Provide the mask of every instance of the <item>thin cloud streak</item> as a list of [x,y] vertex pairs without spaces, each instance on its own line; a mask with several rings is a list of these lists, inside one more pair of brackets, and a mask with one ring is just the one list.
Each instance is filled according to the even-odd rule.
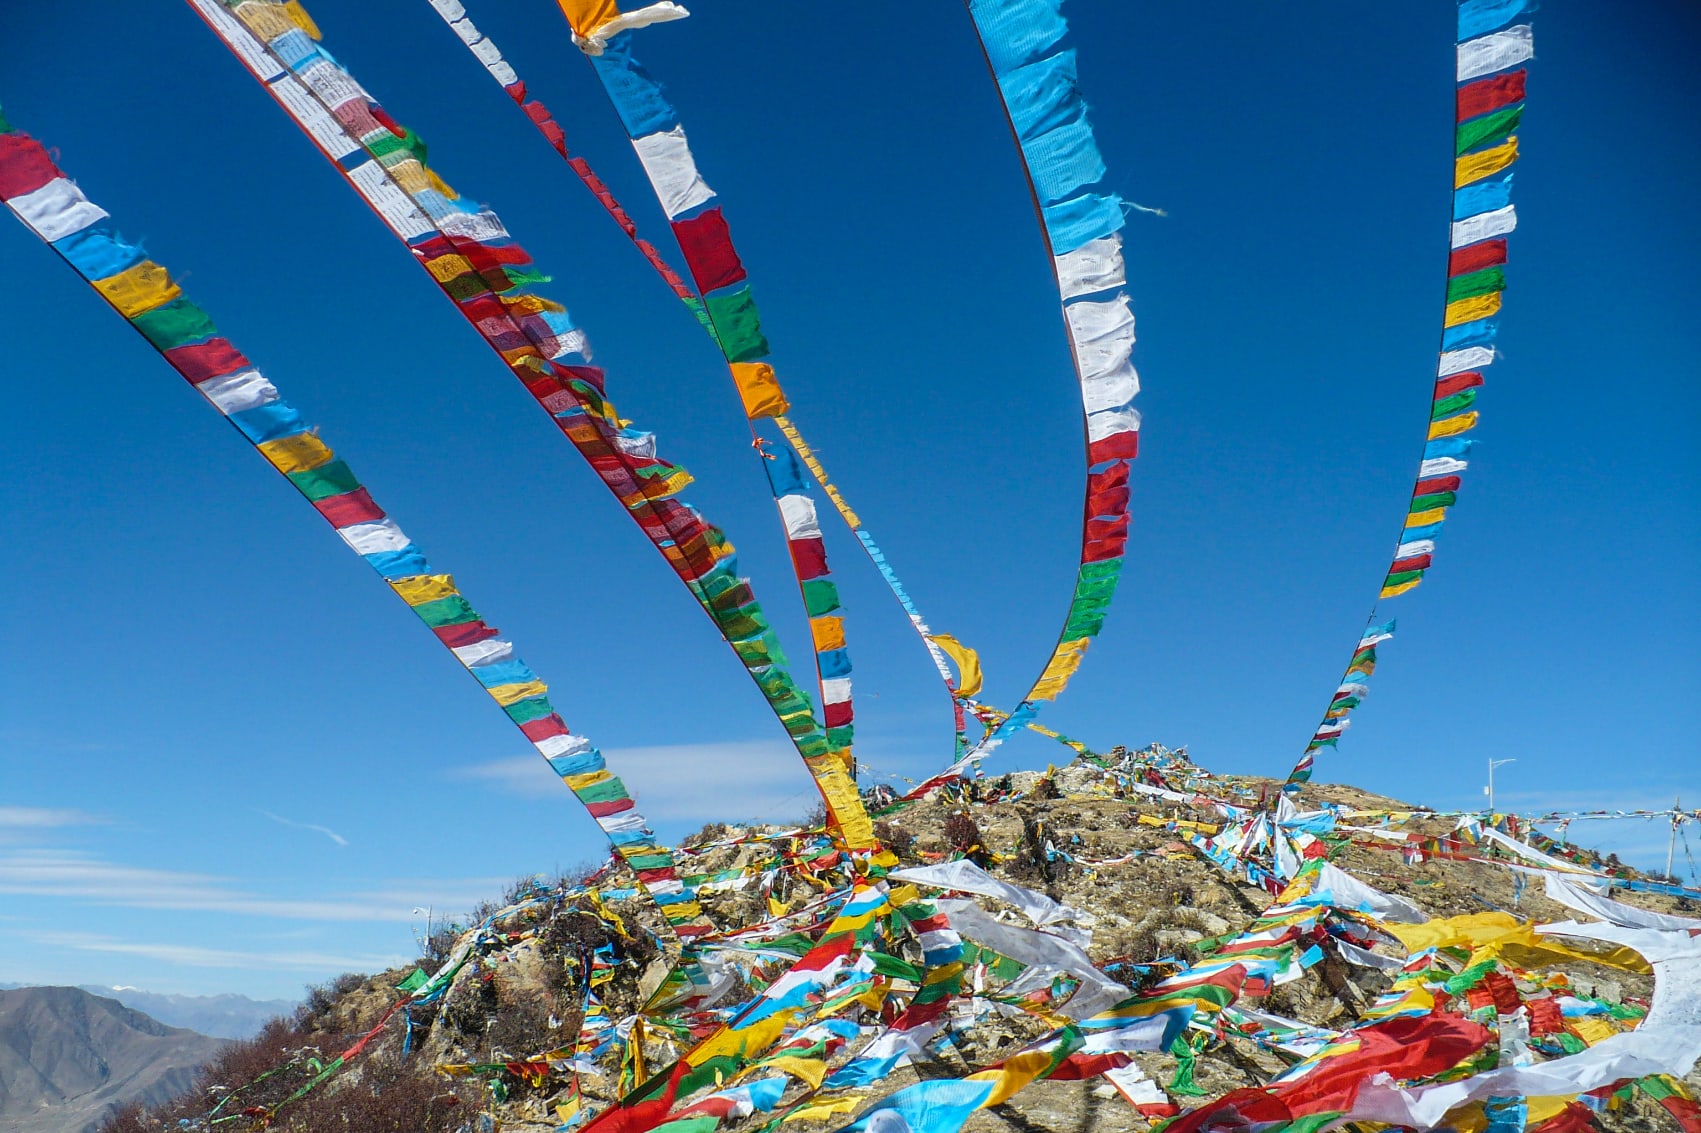
[[[413,905],[430,902],[441,908],[453,908],[460,897],[490,893],[500,880],[475,879],[392,882],[383,890],[318,900],[282,899],[235,889],[230,879],[207,874],[152,869],[115,863],[84,852],[56,850],[26,850],[0,855],[0,893],[76,900],[121,907],[211,912],[282,919],[406,924]],[[444,890],[454,890],[450,900],[444,900]]]
[[39,830],[76,826],[103,824],[105,820],[78,810],[13,806],[0,806],[0,828],[17,828]]
[[399,966],[410,958],[399,954],[348,955],[310,951],[257,952],[211,948],[195,945],[125,941],[92,933],[50,932],[31,932],[20,935],[49,947],[80,951],[133,956],[181,966],[315,972],[331,970],[358,971],[378,971]]
[[262,809],[256,812],[277,823],[289,827],[306,830],[323,834],[340,847],[346,847],[350,844],[347,839],[330,829],[324,826],[292,820]]
[[[756,740],[649,746],[606,750],[609,768],[624,780],[645,815],[655,821],[796,820],[816,802],[816,792],[794,749],[782,741]],[[566,789],[537,756],[521,756],[462,767],[448,773],[454,779],[482,782],[507,793],[542,798],[566,798]]]

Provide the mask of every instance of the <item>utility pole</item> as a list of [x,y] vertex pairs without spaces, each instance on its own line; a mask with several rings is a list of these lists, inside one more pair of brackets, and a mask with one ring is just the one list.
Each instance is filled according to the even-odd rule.
[[1490,818],[1495,813],[1494,804],[1494,772],[1497,767],[1516,762],[1516,758],[1510,758],[1495,760],[1491,758],[1488,762],[1488,781],[1485,791],[1487,798],[1487,807]]
[[1669,883],[1673,878],[1673,870],[1675,843],[1681,818],[1681,801],[1680,796],[1674,796],[1674,806],[1671,816],[1671,830],[1665,869],[1665,878]]

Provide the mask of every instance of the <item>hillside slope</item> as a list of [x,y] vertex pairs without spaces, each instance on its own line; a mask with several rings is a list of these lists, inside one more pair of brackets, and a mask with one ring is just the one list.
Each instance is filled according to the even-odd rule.
[[221,1040],[165,1025],[116,1001],[72,987],[41,987],[0,991],[0,1128],[10,1133],[79,1133],[96,1128],[112,1110],[128,1102],[158,1103],[181,1093],[194,1081],[195,1071],[224,1045]]

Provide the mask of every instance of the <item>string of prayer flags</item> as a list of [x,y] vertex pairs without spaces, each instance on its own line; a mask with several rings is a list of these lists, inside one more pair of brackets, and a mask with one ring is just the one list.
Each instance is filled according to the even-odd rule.
[[[1507,236],[1517,225],[1510,197],[1526,91],[1527,63],[1533,54],[1532,28],[1528,24],[1506,27],[1528,9],[1526,0],[1458,0],[1456,59],[1454,192],[1441,341],[1422,456],[1395,551],[1379,588],[1377,603],[1404,595],[1420,585],[1433,563],[1436,542],[1457,499],[1480,414],[1477,404],[1487,368],[1495,361],[1507,259]],[[1316,750],[1336,746],[1364,692],[1363,682],[1375,664],[1374,643],[1366,632],[1318,730],[1313,735],[1288,780],[1289,787],[1310,779]],[[1367,667],[1361,667],[1361,653],[1368,649]]]
[[1517,224],[1510,195],[1525,93],[1526,68],[1532,42],[1529,25],[1497,31],[1522,13],[1526,5],[1465,0],[1460,4],[1455,127],[1455,184],[1442,340],[1424,451],[1401,536],[1378,598],[1392,598],[1418,587],[1433,561],[1435,541],[1457,496],[1471,441],[1462,438],[1480,423],[1476,401],[1488,366],[1496,359],[1495,343],[1505,283],[1506,236]]
[[969,0],[968,8],[1019,148],[1024,172],[1039,208],[1042,235],[1052,260],[1070,340],[1088,438],[1087,477],[1077,580],[1063,629],[1043,671],[1013,712],[975,746],[972,756],[984,754],[1033,719],[1042,704],[1060,696],[1103,626],[1120,577],[1128,536],[1130,462],[1138,455],[1139,415],[1133,404],[1140,383],[1130,360],[1135,337],[1122,252],[1123,203],[1115,193],[1093,190],[1106,175],[1079,87],[1075,49],[1058,47],[1068,30],[1056,0]]
[[[931,631],[875,539],[829,478],[819,460],[786,414],[791,407],[771,364],[738,360],[728,364],[753,430],[761,419],[771,419],[819,484],[905,611],[952,697],[958,755],[963,749],[965,718],[945,655],[929,640]],[[721,336],[706,307],[648,242],[637,235],[636,226],[582,158],[568,156],[564,132],[540,101],[528,98],[526,87],[492,41],[473,25],[459,0],[430,0],[437,11],[552,145],[571,165],[660,276],[684,300],[719,347]],[[634,144],[650,132],[679,127],[678,114],[654,81],[630,58],[631,39],[624,38],[596,70]],[[733,244],[722,207],[708,199],[696,206],[697,215],[673,224],[676,239],[704,293],[739,287],[749,276]],[[574,31],[574,40],[595,60],[607,55],[611,33],[601,39]],[[591,12],[567,5],[562,8],[576,29],[606,15],[606,11]],[[752,302],[742,313],[760,324]]]
[[831,578],[815,503],[806,490],[803,470],[791,448],[778,448],[774,453],[765,453],[767,476],[783,521],[790,556],[806,608],[818,670],[824,724],[830,750],[849,765],[854,728],[854,709],[851,696],[851,664],[844,631],[844,617],[837,587]]
[[[660,844],[622,781],[589,740],[571,733],[549,698],[547,685],[476,611],[448,574],[437,572],[419,548],[265,374],[222,335],[204,310],[187,298],[167,270],[121,236],[107,212],[88,200],[35,139],[9,128],[0,135],[0,193],[11,211],[67,262],[281,473],[450,651],[584,805],[677,932],[687,936],[711,931],[691,890],[684,884],[670,851]],[[284,34],[305,34],[293,19]]]
[[[689,150],[676,112],[657,85],[630,57],[630,31],[659,21],[648,17],[665,8],[668,21],[688,14],[674,5],[651,6],[638,13],[619,14],[611,3],[568,0],[560,5],[574,27],[574,41],[593,61],[664,207],[707,194],[691,206],[696,215],[674,222],[675,234],[698,290],[692,291],[648,242],[638,237],[636,227],[585,162],[568,155],[563,130],[540,101],[527,98],[526,87],[492,42],[472,24],[459,0],[432,0],[437,11],[557,151],[575,170],[654,268],[684,300],[721,351],[748,415],[754,452],[768,460],[774,459],[757,424],[789,407],[771,364],[760,360],[770,352],[745,273],[712,192],[694,170],[687,176],[679,160],[689,162]],[[817,723],[812,706],[789,697],[780,719],[792,736],[825,733],[828,754],[805,755],[813,770],[829,759],[851,770],[854,729],[849,656],[844,637],[843,614],[811,614],[823,717]],[[787,476],[788,490],[774,494],[805,605],[838,593],[828,576],[826,553],[802,477]],[[799,523],[815,532],[800,541],[791,531]]]
[[1368,691],[1368,681],[1377,666],[1377,645],[1394,637],[1396,622],[1391,620],[1383,624],[1369,626],[1361,636],[1340,682],[1319,725],[1286,782],[1291,786],[1311,779],[1316,752],[1325,747],[1338,747],[1339,740],[1350,725],[1348,717],[1362,702]]
[[786,729],[821,792],[832,824],[849,849],[869,852],[877,843],[854,783],[832,751],[822,727],[793,731],[799,704],[808,704],[747,581],[738,576],[731,541],[676,496],[692,480],[688,472],[658,457],[655,437],[624,420],[608,399],[604,371],[589,365],[589,343],[560,304],[527,289],[542,277],[493,211],[470,206],[425,163],[425,148],[416,135],[397,124],[333,57],[296,27],[280,32],[266,14],[283,6],[272,0],[189,0],[190,4],[414,254],[463,316],[498,354],[618,499],[718,627]]
[[[874,537],[829,478],[828,473],[795,425],[785,414],[784,405],[772,415],[774,423],[817,482],[843,521],[856,537],[865,554],[872,563],[903,610],[913,629],[925,647],[951,698],[954,720],[956,754],[960,755],[964,747],[966,721],[962,697],[973,693],[962,693],[946,659],[946,653]],[[975,669],[978,676],[978,654]]]
[[436,12],[570,167],[603,208],[615,221],[644,258],[688,309],[707,327],[707,316],[700,299],[665,260],[651,243],[638,235],[636,225],[585,159],[569,153],[565,132],[545,105],[528,95],[526,86],[494,43],[472,22],[459,0],[428,0]]

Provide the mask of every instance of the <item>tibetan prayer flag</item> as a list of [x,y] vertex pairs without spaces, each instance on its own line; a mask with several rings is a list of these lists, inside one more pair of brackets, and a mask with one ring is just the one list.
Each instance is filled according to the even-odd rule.
[[1510,166],[1518,158],[1517,140],[1514,136],[1498,146],[1457,159],[1455,167],[1455,188],[1461,188],[1498,172]]
[[1505,286],[1504,269],[1498,265],[1451,278],[1447,286],[1446,300],[1449,305],[1468,299],[1503,290]]
[[950,634],[935,634],[928,638],[957,665],[959,676],[956,696],[972,697],[979,693],[984,684],[978,652],[964,645]]
[[1463,155],[1479,147],[1505,141],[1519,125],[1524,106],[1520,103],[1459,125],[1456,134],[1456,155]]
[[730,369],[736,383],[748,417],[752,420],[783,415],[790,407],[771,365],[757,362],[735,362],[730,364]]
[[1473,429],[1478,423],[1479,414],[1476,410],[1433,423],[1428,434],[1430,440],[1452,437]]
[[721,206],[715,206],[688,220],[675,221],[672,227],[700,292],[705,294],[734,284],[746,278],[746,271],[730,239],[729,230]]
[[1481,372],[1467,371],[1437,380],[1433,396],[1438,401],[1470,388],[1479,387],[1484,383]]
[[821,539],[793,539],[788,542],[798,578],[805,581],[819,578],[828,573],[825,551]]
[[714,327],[723,352],[729,362],[747,362],[766,356],[771,350],[761,330],[759,313],[753,299],[749,285],[745,284],[732,291],[705,296],[704,303]]
[[1479,116],[1492,113],[1524,99],[1527,70],[1519,70],[1477,81],[1459,88],[1456,95],[1456,120],[1461,122]]
[[1507,261],[1507,241],[1503,238],[1497,238],[1455,249],[1449,256],[1449,276],[1454,277],[1471,273],[1493,266],[1504,265]]

